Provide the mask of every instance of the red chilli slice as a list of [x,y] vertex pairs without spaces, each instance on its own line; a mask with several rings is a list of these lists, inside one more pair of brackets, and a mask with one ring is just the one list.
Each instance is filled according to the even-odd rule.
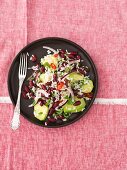
[[52,63],[50,65],[52,68],[53,69],[55,70],[56,69],[56,65]]
[[31,61],[36,62],[37,60],[37,59],[36,55],[32,55],[30,59]]
[[56,57],[57,58],[59,54],[57,53],[53,55],[55,56],[53,57]]

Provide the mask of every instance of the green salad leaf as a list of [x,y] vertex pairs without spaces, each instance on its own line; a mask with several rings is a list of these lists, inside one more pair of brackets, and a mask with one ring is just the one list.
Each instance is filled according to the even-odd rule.
[[74,104],[75,101],[72,100],[72,98],[69,98],[67,103],[70,104]]
[[69,118],[71,114],[72,113],[63,113],[63,114],[65,118]]
[[57,110],[56,113],[58,115],[62,115],[63,111],[63,108],[61,108]]
[[38,100],[39,99],[34,99],[36,100],[33,100],[32,106],[35,106],[37,104]]
[[48,99],[46,104],[44,105],[49,106],[51,102],[51,99]]
[[70,97],[68,95],[64,97],[65,99],[69,100]]

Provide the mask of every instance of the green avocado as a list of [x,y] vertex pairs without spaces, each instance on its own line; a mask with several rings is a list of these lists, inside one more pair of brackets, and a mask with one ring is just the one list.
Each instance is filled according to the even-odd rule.
[[93,89],[94,85],[93,87],[93,83],[92,80],[86,80],[86,82],[83,86],[82,84],[81,91],[85,93],[90,93]]
[[46,105],[41,106],[38,104],[37,103],[34,107],[34,116],[41,121],[44,121],[46,118],[48,114],[49,109],[48,108]]
[[75,96],[74,98],[76,103],[76,101],[79,101],[81,102],[80,105],[76,106],[72,105],[74,104],[69,104],[69,102],[66,103],[63,107],[64,113],[72,113],[79,112],[83,110],[84,110],[84,109],[86,105],[86,103],[84,99],[82,98],[80,99]]
[[39,81],[44,82],[45,80],[45,74],[43,72],[41,75],[40,73]]
[[68,75],[68,79],[72,81],[70,82],[74,82],[79,81],[84,79],[84,75],[76,72],[73,72]]

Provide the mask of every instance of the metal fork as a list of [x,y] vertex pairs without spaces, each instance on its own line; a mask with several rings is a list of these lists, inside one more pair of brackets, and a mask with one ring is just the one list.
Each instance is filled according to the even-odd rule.
[[27,70],[27,55],[23,54],[21,54],[20,57],[19,72],[18,71],[19,84],[19,88],[17,101],[16,106],[14,110],[14,114],[11,122],[11,127],[14,131],[15,130],[20,126],[20,102],[21,90],[23,82],[26,76]]

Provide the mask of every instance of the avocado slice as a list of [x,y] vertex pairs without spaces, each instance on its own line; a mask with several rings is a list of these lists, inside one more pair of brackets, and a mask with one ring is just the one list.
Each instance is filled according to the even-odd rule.
[[44,121],[46,118],[48,114],[49,109],[48,108],[46,105],[41,106],[38,104],[37,103],[34,107],[34,116],[41,121]]
[[81,91],[85,93],[90,93],[93,89],[94,85],[93,87],[93,83],[92,80],[86,80],[86,84],[85,84],[81,87]]
[[86,105],[86,103],[84,99],[82,98],[80,99],[75,96],[74,99],[76,101],[80,101],[81,102],[80,105],[76,106],[72,105],[74,104],[70,104],[67,102],[63,107],[64,113],[72,113],[79,112],[83,110],[84,110],[84,109]]
[[68,75],[68,79],[72,81],[70,82],[74,82],[79,81],[84,79],[84,75],[76,72],[73,72]]
[[45,80],[45,75],[46,74],[42,73],[39,78],[39,81],[44,82]]

